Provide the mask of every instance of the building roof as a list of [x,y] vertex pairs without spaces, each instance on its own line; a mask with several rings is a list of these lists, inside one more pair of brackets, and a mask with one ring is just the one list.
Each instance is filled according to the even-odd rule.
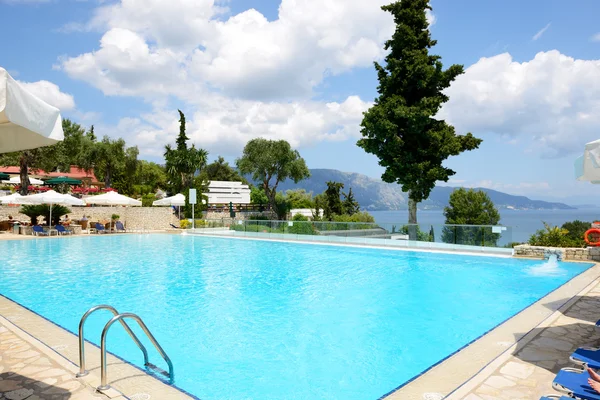
[[[75,166],[71,166],[69,171],[61,172],[48,172],[41,170],[36,170],[34,174],[31,170],[29,175],[34,176],[51,178],[52,177],[67,177],[82,180],[91,180],[93,183],[98,181],[93,171],[89,172],[89,173]],[[17,166],[8,166],[4,167],[0,166],[0,172],[4,172],[8,174],[14,175],[18,175],[20,172],[20,168]]]

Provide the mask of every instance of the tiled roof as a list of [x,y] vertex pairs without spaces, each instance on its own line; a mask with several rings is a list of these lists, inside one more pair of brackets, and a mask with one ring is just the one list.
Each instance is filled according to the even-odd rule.
[[[30,175],[34,176],[45,177],[60,177],[62,176],[77,179],[91,179],[92,182],[97,182],[97,179],[93,171],[89,173],[75,166],[71,166],[70,171],[66,172],[47,172],[42,170],[38,170],[34,172],[30,170]],[[17,166],[8,166],[4,167],[0,166],[0,172],[4,172],[8,174],[14,175],[18,175],[21,169]]]

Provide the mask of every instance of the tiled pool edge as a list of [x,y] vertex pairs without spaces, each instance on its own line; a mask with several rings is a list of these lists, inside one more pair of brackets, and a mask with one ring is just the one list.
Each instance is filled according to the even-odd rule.
[[[521,346],[537,337],[539,332],[532,332],[536,328],[542,328],[550,324],[575,303],[580,295],[587,293],[600,283],[600,262],[586,270],[550,293],[456,352],[428,369],[408,382],[381,398],[387,400],[423,400],[427,394],[437,399],[458,400],[487,377],[485,371],[495,369],[494,365],[504,362],[504,358],[510,357],[517,345]],[[547,308],[546,304],[561,304],[555,309]]]
[[[5,296],[0,293],[0,317],[15,326],[33,339],[49,349],[67,365],[77,368],[79,358],[78,351],[78,338],[74,333]],[[109,384],[116,389],[106,393],[110,398],[118,395],[129,396],[140,393],[148,394],[153,398],[183,400],[200,400],[195,396],[175,386],[166,384],[137,366],[109,352],[108,357],[108,370]],[[96,387],[100,384],[100,350],[98,346],[86,340],[86,358],[87,370],[91,373],[82,379],[89,385]]]

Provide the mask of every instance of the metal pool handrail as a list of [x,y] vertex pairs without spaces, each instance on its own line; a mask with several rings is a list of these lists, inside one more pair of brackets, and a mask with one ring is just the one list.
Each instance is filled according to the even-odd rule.
[[[81,377],[86,376],[89,372],[85,368],[84,331],[84,325],[88,317],[93,313],[98,310],[106,309],[112,312],[115,317],[120,313],[113,307],[109,305],[99,305],[89,309],[82,317],[79,324],[79,348],[80,370],[76,376]],[[121,324],[126,331],[131,337],[143,353],[144,357],[144,365],[149,366],[148,354],[146,349],[137,337],[126,323],[127,322],[120,320]]]
[[134,319],[148,337],[159,353],[168,365],[169,369],[169,380],[171,384],[174,382],[174,371],[172,363],[170,359],[163,349],[149,330],[143,321],[138,315],[131,313],[122,313],[114,317],[107,323],[102,332],[101,337],[101,385],[97,389],[102,391],[111,388],[107,383],[107,372],[106,349],[106,337],[111,326],[118,321],[123,323],[123,319],[128,318]]

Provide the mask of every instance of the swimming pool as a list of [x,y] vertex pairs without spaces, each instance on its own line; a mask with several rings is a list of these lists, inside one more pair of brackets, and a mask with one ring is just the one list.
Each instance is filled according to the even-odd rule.
[[[377,399],[466,344],[591,266],[591,264],[561,263],[559,271],[540,268],[541,262],[501,258],[219,238],[153,234],[149,235],[108,235],[47,240],[10,241],[0,242],[0,293],[76,333],[81,315],[92,306],[107,302],[121,311],[139,313],[174,362],[177,386],[203,399]],[[108,350],[141,366],[142,354],[119,326],[109,334]],[[99,344],[99,334],[110,315],[99,313],[92,316],[86,325],[86,337]],[[148,346],[151,361],[164,368],[161,358]]]

